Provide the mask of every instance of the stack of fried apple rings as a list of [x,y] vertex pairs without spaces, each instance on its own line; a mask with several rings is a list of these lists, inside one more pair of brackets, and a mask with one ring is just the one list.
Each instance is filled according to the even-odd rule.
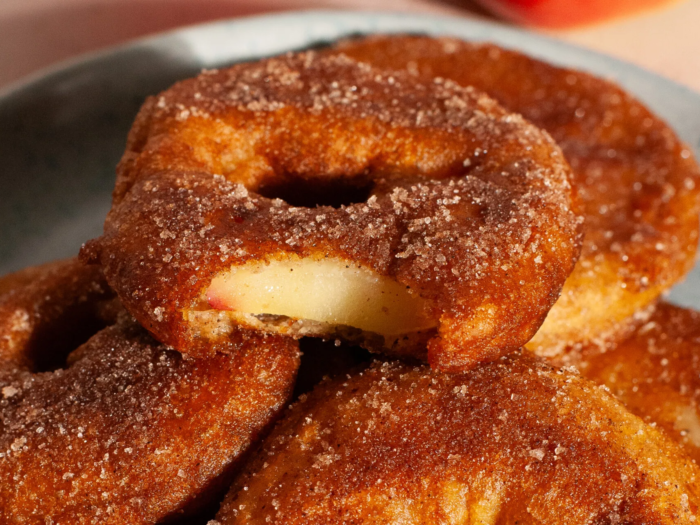
[[688,147],[644,106],[615,85],[580,72],[561,69],[492,45],[418,36],[374,36],[202,73],[146,100],[130,132],[102,237],[86,242],[78,258],[30,268],[0,279],[0,523],[17,524],[467,524],[692,524],[700,514],[700,314],[659,301],[659,296],[692,268],[698,241],[700,171]]

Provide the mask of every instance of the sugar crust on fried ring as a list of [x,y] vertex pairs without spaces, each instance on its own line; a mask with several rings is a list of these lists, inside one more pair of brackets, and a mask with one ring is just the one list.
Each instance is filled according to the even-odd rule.
[[[100,331],[70,355],[65,369],[37,374],[32,371],[38,353],[51,354],[55,349],[50,338],[44,338],[41,349],[31,346],[32,335],[46,330],[61,320],[72,323],[90,317],[74,309],[75,303],[98,309],[104,296],[95,289],[104,285],[97,268],[86,268],[73,260],[17,275],[5,281],[11,289],[0,297],[2,335],[9,325],[7,311],[28,309],[29,337],[12,339],[18,344],[4,346],[0,352],[0,522],[7,524],[150,524],[194,510],[224,488],[237,459],[274,418],[290,397],[299,360],[297,343],[277,336],[263,337],[233,356],[219,355],[207,360],[184,360],[180,354],[153,340],[143,329],[120,315],[115,324]],[[22,277],[32,277],[28,285]],[[36,308],[29,307],[33,297]],[[21,355],[31,349],[33,355]]]
[[684,447],[688,454],[700,464],[700,312],[661,302],[641,320],[631,321],[630,325],[637,325],[632,332],[625,334],[618,339],[607,341],[605,345],[587,345],[565,355],[558,362],[576,366],[584,376],[597,383],[607,386],[613,394],[621,400],[630,411],[649,422],[655,423]]
[[455,39],[400,35],[371,37],[343,42],[327,52],[334,54],[341,53],[384,69],[406,69],[420,81],[440,77],[483,90],[508,109],[517,113],[549,132],[561,147],[574,172],[574,188],[581,200],[585,237],[579,262],[564,287],[561,297],[528,347],[538,351],[560,352],[563,348],[579,341],[600,339],[640,308],[649,304],[693,267],[698,238],[698,194],[700,190],[700,171],[688,146],[684,145],[669,127],[638,101],[614,84],[579,71],[556,67],[521,54],[489,44],[469,43]]
[[463,374],[446,374],[396,363],[375,364],[366,371],[321,384],[307,397],[303,397],[283,418],[234,483],[217,516],[219,525],[276,523],[314,525],[424,523],[584,525],[594,523],[644,523],[667,524],[692,523],[700,504],[700,469],[674,442],[629,412],[610,394],[570,371],[555,369],[530,356],[514,354]]
[[49,368],[65,359],[65,355],[101,328],[114,321],[116,314],[113,302],[115,295],[108,285],[99,267],[87,267],[76,259],[67,259],[24,269],[0,278],[0,360],[3,364],[0,368],[0,375],[14,373],[20,370]]
[[[130,133],[104,235],[83,250],[85,258],[99,261],[127,309],[159,339],[192,356],[234,349],[241,327],[289,334],[358,339],[371,349],[424,356],[427,339],[430,364],[443,369],[465,369],[519,347],[532,336],[557,297],[579,251],[579,218],[574,214],[568,167],[550,137],[477,91],[439,80],[422,85],[406,74],[387,74],[344,57],[321,58],[312,51],[211,71],[177,85],[145,103]],[[338,183],[345,194],[365,188],[370,196],[339,208],[294,206],[273,196],[281,186],[312,193],[322,187],[338,194]],[[285,289],[285,300],[304,311],[318,302],[331,305],[318,316],[270,310],[270,305],[237,306],[256,301],[268,288]],[[363,302],[324,292],[317,282],[323,272],[330,290],[345,285],[351,295],[360,289],[379,296],[367,298],[367,312],[350,307]],[[261,279],[277,279],[274,287],[263,284],[244,297],[238,292]],[[311,281],[309,287],[287,290],[288,283]]]

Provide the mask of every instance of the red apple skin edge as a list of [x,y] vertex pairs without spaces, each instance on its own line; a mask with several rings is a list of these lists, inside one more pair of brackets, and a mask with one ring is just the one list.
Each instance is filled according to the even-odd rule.
[[657,7],[665,4],[676,3],[680,0],[477,0],[480,4],[499,16],[520,24],[550,28],[565,28],[591,24],[612,18],[616,18]]
[[219,288],[211,287],[207,290],[206,295],[207,301],[210,307],[216,310],[226,310],[224,311],[234,310],[234,306],[232,305],[230,300],[223,291]]

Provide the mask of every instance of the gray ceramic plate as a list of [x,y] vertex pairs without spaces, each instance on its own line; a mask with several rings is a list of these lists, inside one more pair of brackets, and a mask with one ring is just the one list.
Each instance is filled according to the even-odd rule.
[[[667,121],[700,157],[700,95],[661,77],[624,62],[540,36],[494,24],[459,19],[413,15],[316,11],[231,20],[177,31],[86,58],[53,70],[0,93],[0,274],[45,261],[75,254],[83,241],[100,234],[102,222],[109,206],[115,166],[120,156],[131,121],[144,98],[171,85],[176,80],[194,75],[202,68],[215,67],[314,45],[352,34],[380,32],[415,32],[455,36],[470,40],[491,41],[558,64],[574,67],[615,80],[640,98]],[[697,267],[685,284],[672,290],[673,301],[700,308],[700,271]]]

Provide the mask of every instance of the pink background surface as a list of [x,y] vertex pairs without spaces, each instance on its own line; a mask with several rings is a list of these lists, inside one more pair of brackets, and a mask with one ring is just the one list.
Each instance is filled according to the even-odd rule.
[[[296,9],[335,8],[386,11],[419,12],[476,18],[488,16],[467,0],[152,0],[0,0],[0,86],[13,82],[44,67],[77,55],[169,29],[218,19]],[[700,0],[686,0],[646,13],[585,28],[548,32],[557,38],[628,60],[686,85],[700,92]]]

